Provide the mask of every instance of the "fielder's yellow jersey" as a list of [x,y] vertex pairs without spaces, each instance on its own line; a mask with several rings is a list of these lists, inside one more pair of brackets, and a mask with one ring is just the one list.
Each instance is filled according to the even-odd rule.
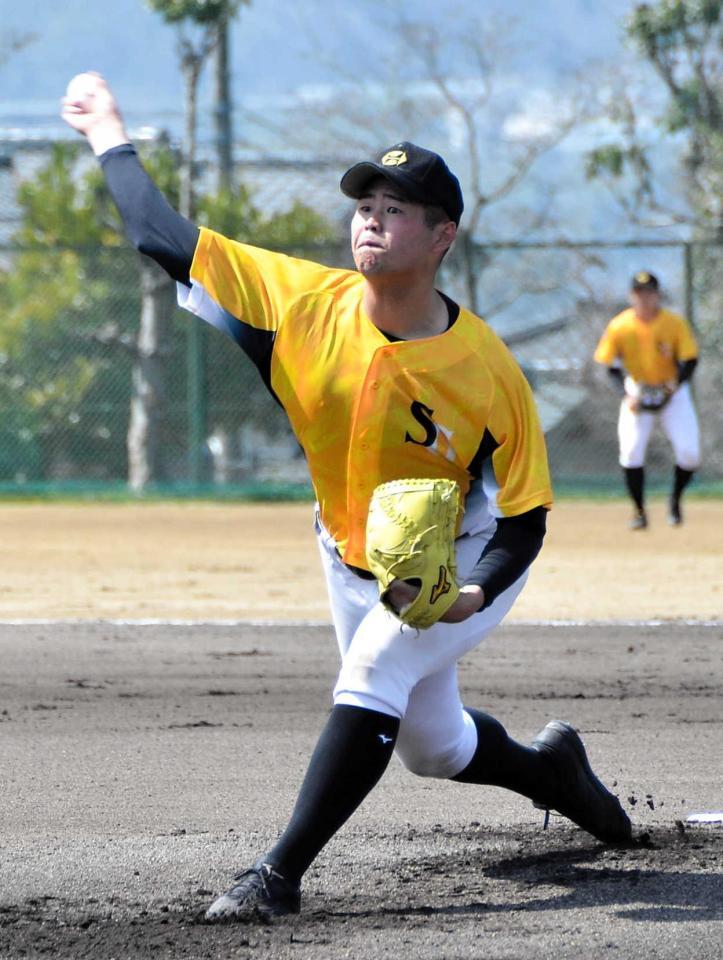
[[542,505],[550,507],[552,496],[544,439],[529,385],[508,349],[484,322],[464,308],[446,333],[426,339],[392,342],[368,319],[362,307],[363,277],[355,271],[335,269],[232,241],[208,229],[202,229],[191,269],[192,288],[179,288],[180,304],[229,334],[253,359],[267,385],[284,408],[307,460],[322,519],[346,563],[366,569],[365,534],[368,506],[374,488],[381,483],[405,477],[446,478],[458,481],[464,499],[475,481],[483,486],[486,509],[493,518],[514,516]]
[[661,385],[677,377],[677,363],[696,358],[699,350],[689,323],[680,315],[666,309],[660,309],[652,321],[639,320],[632,308],[627,308],[610,321],[597,346],[594,356],[595,361],[608,365],[619,362],[631,378],[638,382],[651,385]]

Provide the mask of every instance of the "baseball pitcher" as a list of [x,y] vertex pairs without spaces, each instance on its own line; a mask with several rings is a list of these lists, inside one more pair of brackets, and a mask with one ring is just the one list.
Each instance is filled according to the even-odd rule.
[[208,908],[207,919],[270,918],[300,910],[302,876],[322,848],[351,815],[382,776],[393,753],[416,775],[503,786],[560,812],[604,842],[628,841],[632,827],[620,804],[591,771],[581,739],[571,725],[553,719],[528,747],[512,740],[496,718],[461,704],[456,662],[479,644],[510,610],[541,546],[552,498],[545,446],[530,388],[510,352],[482,320],[435,288],[436,270],[455,239],[464,204],[459,183],[440,155],[404,140],[352,166],[341,178],[341,191],[354,202],[350,239],[356,270],[334,269],[242,243],[195,225],[174,212],[143,170],[109,88],[99,75],[77,77],[62,106],[66,122],[86,136],[100,163],[133,245],[159,263],[178,283],[179,303],[223,333],[253,360],[265,385],[282,404],[307,460],[317,500],[315,522],[341,660],[331,709],[284,833]]

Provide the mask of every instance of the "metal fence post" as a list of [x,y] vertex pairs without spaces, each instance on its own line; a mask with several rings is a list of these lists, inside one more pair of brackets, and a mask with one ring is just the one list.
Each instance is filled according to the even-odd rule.
[[686,317],[692,328],[695,328],[695,320],[694,313],[695,309],[694,292],[694,282],[693,278],[694,270],[693,253],[692,244],[688,242],[683,243],[684,261],[684,276],[685,298],[685,307]]
[[205,331],[202,323],[197,320],[190,322],[188,326],[187,355],[187,366],[188,388],[187,392],[188,414],[188,440],[189,480],[195,486],[200,486],[204,476],[204,447],[206,434],[207,402],[205,383]]

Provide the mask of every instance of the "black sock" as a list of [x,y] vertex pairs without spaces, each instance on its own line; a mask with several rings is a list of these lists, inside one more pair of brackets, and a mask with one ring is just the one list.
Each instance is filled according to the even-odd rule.
[[679,506],[680,496],[689,483],[694,475],[694,471],[686,470],[676,465],[674,472],[673,485],[671,495],[671,505]]
[[628,491],[636,506],[639,512],[644,510],[644,467],[637,467],[635,468],[624,468],[623,471]]
[[265,858],[280,874],[293,882],[299,880],[321,849],[353,813],[384,773],[393,752],[401,720],[382,713],[354,706],[338,705],[333,708],[314,750],[289,823],[279,840]]
[[480,711],[464,708],[474,721],[478,735],[478,744],[474,755],[467,767],[452,779],[460,782],[499,786],[512,790],[536,801],[553,794],[557,785],[557,777],[547,758],[531,747],[525,747],[510,738],[501,723],[491,716]]

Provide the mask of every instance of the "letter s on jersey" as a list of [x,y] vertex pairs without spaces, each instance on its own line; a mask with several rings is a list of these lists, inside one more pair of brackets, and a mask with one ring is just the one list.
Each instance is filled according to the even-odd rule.
[[433,410],[422,403],[416,400],[411,403],[411,412],[414,418],[424,429],[426,434],[424,440],[418,440],[412,437],[409,432],[405,432],[405,442],[409,442],[427,447],[431,447],[434,443],[437,437],[437,428],[431,418],[434,412]]

